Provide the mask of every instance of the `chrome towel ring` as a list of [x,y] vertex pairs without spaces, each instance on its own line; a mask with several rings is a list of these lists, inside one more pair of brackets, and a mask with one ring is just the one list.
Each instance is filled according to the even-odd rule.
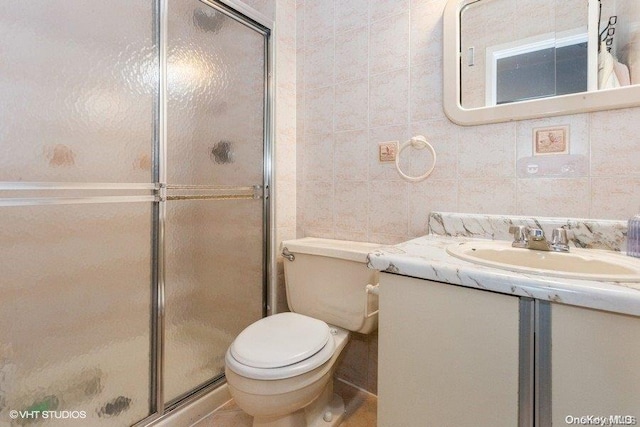
[[[398,172],[403,179],[412,182],[418,182],[424,180],[432,173],[436,163],[436,153],[433,147],[426,139],[423,135],[418,135],[413,137],[408,141],[402,144],[399,148],[396,156],[395,163]],[[403,150],[410,146],[420,150],[427,148],[433,156],[433,162],[431,166],[425,174],[415,177],[409,176],[402,172],[399,163],[400,156]]]

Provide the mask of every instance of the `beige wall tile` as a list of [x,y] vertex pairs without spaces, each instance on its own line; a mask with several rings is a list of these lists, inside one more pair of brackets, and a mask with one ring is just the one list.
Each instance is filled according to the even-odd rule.
[[394,15],[379,21],[373,22],[370,27],[370,41],[369,45],[370,59],[369,70],[372,75],[388,72],[396,69],[408,67],[410,44],[409,32],[410,24],[409,12],[398,15]]
[[368,211],[368,183],[365,181],[336,181],[335,188],[334,220],[336,233],[343,231],[349,231],[353,233],[366,233],[367,229],[367,219],[362,213]]
[[352,30],[363,25],[368,25],[369,4],[369,0],[351,0],[347,1],[341,0],[334,0],[335,8],[335,25],[336,33],[339,33]]
[[368,164],[369,158],[368,153],[369,149],[368,138],[368,130],[360,130],[356,131],[335,133],[334,165],[335,163],[334,174],[336,181],[348,180],[357,181],[366,181],[368,177]]
[[332,133],[325,134],[309,135],[305,138],[305,150],[303,180],[308,181],[320,181],[325,182],[332,181],[333,177],[333,153],[334,137]]
[[334,87],[326,87],[319,89],[306,91],[305,96],[305,107],[304,111],[305,123],[305,133],[314,134],[324,133],[333,131]]
[[406,182],[388,181],[372,181],[369,186],[368,219],[371,234],[380,234],[407,235],[408,229],[408,195]]
[[465,213],[500,214],[516,214],[516,179],[469,179],[459,182],[458,193],[458,211]]
[[374,22],[385,18],[391,15],[402,13],[408,10],[410,6],[409,0],[390,0],[378,1],[374,0],[370,2],[370,18],[372,22]]
[[366,78],[368,77],[368,66],[369,60],[368,51],[369,47],[368,36],[368,26],[363,26],[347,32],[337,34],[335,41],[335,75],[336,83],[352,80]]
[[442,64],[434,59],[433,63],[420,65],[411,67],[410,85],[410,99],[411,121],[421,121],[431,119],[446,119],[442,106],[442,78],[440,70]]
[[442,17],[447,0],[433,0],[429,1],[417,0],[411,0],[411,30],[410,34],[411,42],[411,50],[410,57],[412,66],[425,63],[430,64],[440,63],[442,58],[443,30]]
[[589,178],[563,179],[519,179],[517,187],[518,206],[516,211],[520,215],[530,215],[560,217],[589,218],[590,210],[590,185]]
[[310,45],[320,40],[333,37],[334,31],[334,2],[325,0],[305,0],[305,19],[304,23],[305,45]]
[[306,181],[304,189],[305,194],[304,201],[304,206],[305,214],[303,220],[303,225],[305,230],[316,229],[333,230],[333,216],[334,194],[332,182],[328,182]]
[[503,123],[490,125],[461,128],[459,144],[459,154],[458,172],[461,177],[472,178],[513,177],[515,170],[515,123]]
[[591,218],[614,219],[627,219],[640,212],[640,177],[625,177],[605,178],[591,178]]
[[640,174],[640,134],[639,130],[640,116],[640,107],[635,109],[617,110],[592,113],[590,119],[591,157],[592,167],[591,172],[592,176],[611,176]]
[[456,212],[458,209],[457,198],[458,200],[458,183],[456,179],[446,180],[434,180],[421,181],[420,183],[409,186],[409,235],[412,237],[418,237],[428,234],[428,221],[430,212],[435,211]]
[[369,91],[367,79],[359,79],[361,80],[352,81],[336,85],[334,115],[334,124],[336,132],[361,129],[366,129],[368,125],[368,89]]
[[403,124],[407,123],[408,119],[409,75],[408,69],[405,68],[371,77],[369,86],[370,100],[370,127],[376,127]]
[[334,38],[330,37],[316,42],[307,44],[305,49],[304,66],[304,70],[305,88],[308,90],[332,85],[334,81]]

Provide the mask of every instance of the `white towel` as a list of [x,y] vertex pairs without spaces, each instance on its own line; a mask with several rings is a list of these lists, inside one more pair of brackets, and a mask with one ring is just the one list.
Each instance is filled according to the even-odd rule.
[[616,88],[621,86],[614,70],[615,58],[606,50],[606,46],[603,42],[601,45],[601,50],[599,54],[598,69],[598,89],[607,89]]

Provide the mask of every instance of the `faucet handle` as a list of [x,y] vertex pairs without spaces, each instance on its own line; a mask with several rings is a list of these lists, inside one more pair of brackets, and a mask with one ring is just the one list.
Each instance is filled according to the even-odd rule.
[[545,235],[543,230],[538,228],[532,228],[528,229],[528,237],[532,240],[537,241],[541,241],[545,240]]
[[551,247],[554,251],[567,252],[569,251],[567,232],[565,228],[555,228],[552,233]]
[[527,244],[527,233],[528,227],[521,225],[513,225],[509,227],[509,233],[512,233],[514,239],[512,243],[512,247],[525,248]]

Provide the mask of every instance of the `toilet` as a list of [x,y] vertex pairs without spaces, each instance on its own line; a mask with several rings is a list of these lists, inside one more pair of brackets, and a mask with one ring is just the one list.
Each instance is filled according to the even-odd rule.
[[287,427],[318,426],[329,427],[338,425],[344,414],[344,404],[341,397],[333,393],[333,374],[340,354],[348,342],[350,331],[367,334],[377,329],[377,294],[378,272],[367,267],[367,254],[381,246],[376,244],[315,238],[305,238],[282,242],[287,300],[291,312],[276,314],[262,319],[249,326],[238,335],[227,351],[225,372],[229,389],[237,405],[253,417],[253,427]]

